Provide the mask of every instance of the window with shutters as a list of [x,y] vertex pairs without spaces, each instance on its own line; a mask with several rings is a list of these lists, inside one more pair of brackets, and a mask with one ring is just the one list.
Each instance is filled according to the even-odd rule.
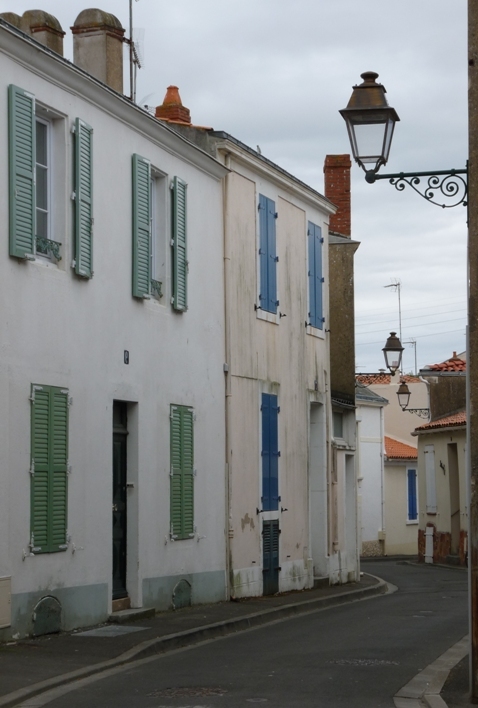
[[62,257],[61,250],[62,242],[57,239],[65,232],[66,217],[64,200],[55,199],[53,195],[63,193],[66,178],[65,141],[62,135],[65,119],[52,109],[36,102],[34,95],[12,84],[8,89],[9,110],[9,251],[11,256],[32,261],[37,257],[59,263]]
[[187,184],[178,177],[174,177],[171,186],[171,192],[172,236],[171,240],[172,256],[172,293],[171,302],[174,309],[179,312],[185,312],[188,308],[188,277],[189,265],[187,249]]
[[308,271],[309,293],[309,302],[308,321],[309,325],[317,329],[323,329],[323,284],[324,280],[322,272],[322,256],[323,240],[321,227],[308,221],[307,240],[308,238]]
[[32,385],[31,396],[31,519],[30,545],[32,553],[43,553],[61,551],[67,549],[67,498],[68,476],[68,413],[69,399],[68,390],[52,386]]
[[278,258],[276,250],[276,223],[277,215],[274,201],[260,194],[258,207],[259,219],[259,309],[276,314],[279,303],[277,296],[277,266]]
[[262,393],[261,402],[262,446],[261,450],[262,464],[262,489],[261,502],[263,511],[272,511],[277,510],[280,499],[279,495],[278,480],[278,463],[280,455],[278,444],[278,416],[279,412],[278,401],[278,397],[275,395]]
[[418,505],[417,482],[417,470],[414,468],[407,468],[407,521],[410,523],[418,523]]
[[193,428],[194,416],[193,409],[185,406],[170,405],[170,535],[173,540],[192,538],[195,534],[194,525],[194,443]]

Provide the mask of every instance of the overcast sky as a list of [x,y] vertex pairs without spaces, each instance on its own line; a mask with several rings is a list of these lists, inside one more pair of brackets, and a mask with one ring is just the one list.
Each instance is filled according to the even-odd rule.
[[[177,85],[194,123],[226,131],[254,148],[259,144],[263,154],[322,193],[324,155],[350,152],[345,125],[337,110],[346,106],[353,86],[367,69],[378,72],[390,102],[400,115],[386,172],[437,170],[465,167],[467,156],[467,109],[466,0],[180,0],[141,0],[133,2],[134,26],[144,29],[144,68],[139,72],[137,98],[151,105],[161,104],[168,84]],[[355,260],[356,324],[356,371],[375,371],[383,366],[382,348],[390,330],[398,330],[398,292],[384,286],[401,281],[402,341],[416,340],[418,367],[437,362],[465,349],[466,303],[466,211],[462,206],[447,210],[428,204],[409,189],[399,194],[386,180],[368,186],[358,165],[352,168],[352,236],[361,243]],[[85,0],[41,0],[35,4],[21,0],[0,0],[0,12],[42,8],[57,17],[66,33],[65,56],[72,60],[70,28],[79,12],[89,6]],[[98,0],[98,7],[116,15],[127,30],[129,25],[129,0]],[[414,345],[407,345],[404,355],[405,370],[414,369]]]

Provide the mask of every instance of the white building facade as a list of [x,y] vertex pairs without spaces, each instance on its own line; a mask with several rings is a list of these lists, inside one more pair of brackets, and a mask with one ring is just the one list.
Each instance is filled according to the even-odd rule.
[[[0,637],[40,633],[54,629],[68,629],[104,621],[115,607],[168,609],[173,606],[222,600],[226,598],[225,548],[224,296],[223,273],[222,179],[227,169],[100,81],[0,20],[0,162],[3,188],[0,195],[2,247],[0,263],[2,361],[0,368]],[[105,33],[111,17],[104,15]]]

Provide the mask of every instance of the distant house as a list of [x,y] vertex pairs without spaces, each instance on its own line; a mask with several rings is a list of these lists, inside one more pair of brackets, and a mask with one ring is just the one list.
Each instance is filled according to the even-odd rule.
[[417,471],[417,448],[387,435],[385,435],[385,487],[384,502],[386,523],[384,545],[386,555],[416,555],[418,547],[418,494]]
[[420,373],[427,381],[430,388],[430,401],[431,421],[416,428],[413,434],[418,440],[419,515],[419,559],[426,562],[448,562],[464,565],[467,560],[468,546],[467,542],[468,512],[466,488],[466,362],[463,357],[455,354],[444,362],[424,368]]

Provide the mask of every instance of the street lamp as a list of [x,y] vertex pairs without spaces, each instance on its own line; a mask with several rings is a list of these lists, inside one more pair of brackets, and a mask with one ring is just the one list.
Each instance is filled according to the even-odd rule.
[[[395,123],[400,120],[395,110],[389,106],[385,96],[386,91],[384,85],[375,82],[379,75],[374,72],[364,72],[361,76],[363,83],[353,87],[353,93],[346,108],[341,110],[340,112],[346,123],[354,159],[364,169],[366,180],[372,184],[375,180],[375,174],[388,160]],[[372,165],[371,169],[365,166]]]
[[[403,191],[407,185],[413,188],[417,193],[428,201],[443,208],[448,208],[467,203],[467,169],[454,169],[441,171],[385,174],[379,175],[378,171],[388,160],[395,123],[400,120],[394,108],[390,107],[385,97],[386,90],[383,85],[376,82],[378,74],[374,72],[366,72],[361,75],[364,83],[355,86],[347,107],[339,111],[346,123],[354,159],[365,172],[366,182],[373,183],[377,180],[386,179],[399,191]],[[436,193],[441,193],[442,202],[435,201]],[[428,178],[423,186],[420,179],[424,177]]]
[[405,381],[401,381],[397,393],[398,400],[402,411],[405,411],[416,414],[421,417],[428,419],[430,414],[430,408],[408,408],[411,393],[407,384]]
[[404,348],[401,343],[395,332],[391,332],[382,350],[384,354],[385,364],[393,376],[395,375],[396,371],[400,369],[402,356]]

